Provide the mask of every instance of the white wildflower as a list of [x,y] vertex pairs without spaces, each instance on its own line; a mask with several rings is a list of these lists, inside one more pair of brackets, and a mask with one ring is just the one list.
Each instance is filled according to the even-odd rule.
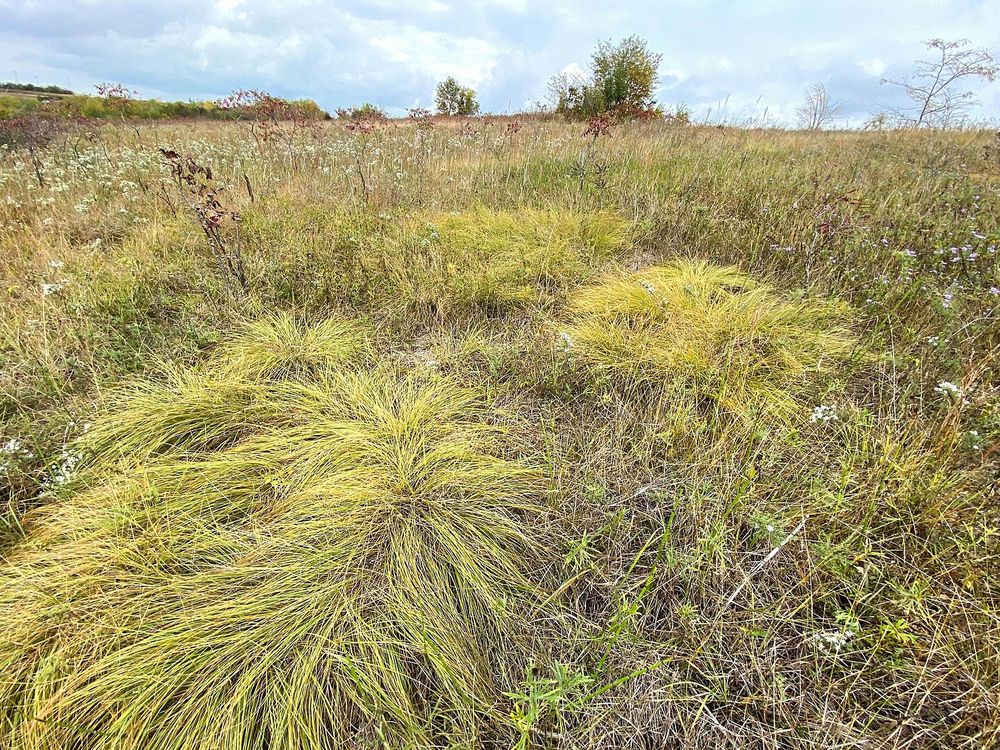
[[837,630],[821,631],[813,634],[812,641],[815,647],[823,654],[834,655],[839,653],[853,638],[857,634],[855,630],[851,628]]
[[58,486],[67,483],[73,478],[76,473],[78,465],[84,456],[78,451],[71,449],[63,448],[57,460],[51,469],[48,479],[50,484]]
[[43,295],[48,296],[59,292],[66,287],[69,282],[66,279],[53,282],[44,282],[40,284]]
[[964,392],[961,387],[949,381],[941,381],[935,386],[934,391],[939,394],[944,395],[953,400],[960,401],[964,403],[968,403],[964,398]]
[[836,406],[832,405],[819,405],[814,407],[810,415],[810,422],[815,423],[825,423],[838,420],[838,416],[836,410]]

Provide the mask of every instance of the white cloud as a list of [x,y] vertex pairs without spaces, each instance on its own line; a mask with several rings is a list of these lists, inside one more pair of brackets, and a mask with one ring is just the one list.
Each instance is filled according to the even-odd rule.
[[877,58],[873,58],[870,60],[858,62],[858,67],[868,75],[876,77],[880,77],[885,71],[887,67],[883,61]]
[[429,14],[440,14],[445,13],[451,10],[451,6],[439,0],[368,0],[369,6],[388,11],[396,10],[395,11],[403,10],[414,12]]
[[528,5],[527,0],[487,0],[492,4],[502,7],[506,10],[518,13],[522,13],[527,9]]
[[[221,96],[237,88],[261,88],[283,96],[310,96],[329,109],[366,100],[394,110],[430,101],[434,82],[449,75],[476,88],[485,110],[500,111],[545,95],[547,80],[558,71],[585,75],[595,42],[639,33],[654,51],[663,52],[661,102],[686,102],[699,119],[722,106],[732,119],[778,113],[783,117],[800,101],[804,85],[821,80],[855,123],[898,99],[901,93],[878,84],[883,74],[901,78],[925,52],[921,40],[933,37],[972,39],[975,45],[998,47],[999,0],[841,0],[837,5],[795,3],[790,0],[682,0],[657,4],[652,14],[649,0],[536,0],[170,0],[0,0],[0,79],[16,76],[25,81],[62,84],[86,92],[96,81],[117,80],[143,94],[180,99]],[[984,117],[1000,117],[1000,85],[977,87]]]
[[247,18],[247,11],[238,9],[244,8],[246,4],[246,0],[216,0],[213,4],[213,9],[215,17],[221,20],[227,20],[231,19],[244,20]]
[[373,47],[381,51],[388,60],[399,63],[428,77],[437,80],[453,75],[464,84],[477,87],[488,81],[493,70],[498,64],[499,50],[487,40],[471,37],[464,37],[438,32],[421,30],[411,26],[407,26],[394,31],[370,37],[367,42]]

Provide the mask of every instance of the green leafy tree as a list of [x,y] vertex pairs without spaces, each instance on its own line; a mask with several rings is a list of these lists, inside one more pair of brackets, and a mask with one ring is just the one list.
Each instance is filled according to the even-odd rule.
[[599,93],[606,110],[623,110],[629,112],[650,109],[654,103],[652,96],[659,79],[658,71],[662,55],[649,51],[646,41],[634,35],[621,40],[618,44],[600,42],[592,57],[593,86]]
[[476,92],[471,88],[461,86],[454,77],[448,77],[447,79],[439,83],[436,90],[436,106],[439,114],[452,116],[456,115],[467,116],[478,114],[480,108],[476,96]]
[[611,112],[628,115],[651,110],[655,103],[652,96],[659,79],[658,71],[662,55],[650,51],[645,40],[633,35],[616,43],[600,42],[593,54],[590,78],[564,73],[553,77],[549,84],[549,96],[558,112],[583,117],[590,117]]

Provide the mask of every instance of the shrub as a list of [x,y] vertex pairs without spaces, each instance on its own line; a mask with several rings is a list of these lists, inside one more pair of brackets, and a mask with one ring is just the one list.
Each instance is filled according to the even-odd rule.
[[97,424],[83,447],[90,464],[64,491],[63,503],[35,512],[27,521],[29,536],[0,569],[0,722],[12,747],[82,746],[295,748],[365,744],[426,746],[436,737],[474,734],[481,725],[507,722],[495,708],[518,674],[523,632],[516,616],[534,596],[523,571],[533,544],[522,528],[524,514],[535,513],[541,480],[527,463],[507,457],[507,430],[491,424],[478,394],[444,379],[426,383],[379,366],[362,367],[368,355],[364,331],[354,324],[331,321],[303,331],[286,317],[253,325],[200,369],[171,373],[162,383],[142,382],[121,393],[120,405]]
[[383,123],[387,121],[388,117],[383,109],[371,103],[366,102],[361,105],[347,108],[338,108],[336,111],[338,119],[353,120],[369,120],[374,122]]
[[71,125],[69,120],[37,111],[33,111],[24,116],[0,121],[0,146],[13,150],[23,150],[29,157],[39,187],[46,187],[42,166],[42,152],[54,143],[64,138]]
[[617,43],[601,42],[593,53],[590,78],[565,74],[556,75],[549,83],[549,91],[557,112],[583,118],[608,113],[626,117],[633,117],[655,112],[652,96],[658,82],[658,68],[663,56],[649,51],[645,40],[633,35]]
[[682,261],[638,273],[610,276],[600,284],[576,293],[570,304],[570,322],[562,339],[586,366],[628,382],[670,387],[695,400],[708,399],[716,407],[744,422],[754,421],[761,413],[785,418],[798,408],[797,396],[810,386],[809,374],[825,371],[851,349],[852,338],[840,322],[844,310],[832,303],[788,297],[750,279],[732,267],[717,267],[701,261]]
[[478,114],[480,108],[476,96],[476,92],[471,88],[461,86],[452,76],[438,84],[436,91],[436,106],[439,114],[451,116],[470,116]]

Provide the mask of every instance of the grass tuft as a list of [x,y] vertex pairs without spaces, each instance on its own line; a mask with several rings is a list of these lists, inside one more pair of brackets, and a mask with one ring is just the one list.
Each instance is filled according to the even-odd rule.
[[842,322],[846,313],[842,307],[826,301],[787,297],[730,267],[720,267],[692,259],[633,273],[611,275],[598,284],[578,291],[569,302],[570,317],[563,341],[587,367],[629,383],[662,385],[696,400],[706,400],[740,421],[754,421],[763,413],[784,419],[799,408],[797,396],[814,385],[813,375],[827,371],[851,350],[854,341]]
[[291,280],[296,299],[305,300],[311,291],[321,305],[336,299],[372,304],[376,309],[397,311],[405,317],[416,315],[434,320],[464,314],[503,314],[551,299],[552,295],[592,275],[627,244],[632,225],[611,211],[584,212],[563,208],[492,211],[480,207],[454,213],[420,212],[373,221],[341,213],[298,208],[294,210],[308,219],[307,227],[292,223],[293,219],[262,208],[247,213],[248,233],[267,262],[280,270],[268,272]]
[[333,322],[305,329],[281,317],[252,325],[199,370],[174,374],[163,383],[140,385],[93,429],[90,465],[67,490],[61,503],[38,509],[27,518],[28,540],[15,548],[0,573],[0,725],[8,747],[87,747],[94,737],[115,748],[293,748],[353,746],[365,737],[392,747],[476,735],[480,728],[506,722],[497,706],[522,672],[523,612],[535,595],[524,568],[536,545],[524,530],[524,517],[537,513],[541,484],[536,469],[509,455],[509,429],[494,424],[478,393],[442,378],[429,383],[382,366],[353,370],[340,366],[361,349],[358,330]]

